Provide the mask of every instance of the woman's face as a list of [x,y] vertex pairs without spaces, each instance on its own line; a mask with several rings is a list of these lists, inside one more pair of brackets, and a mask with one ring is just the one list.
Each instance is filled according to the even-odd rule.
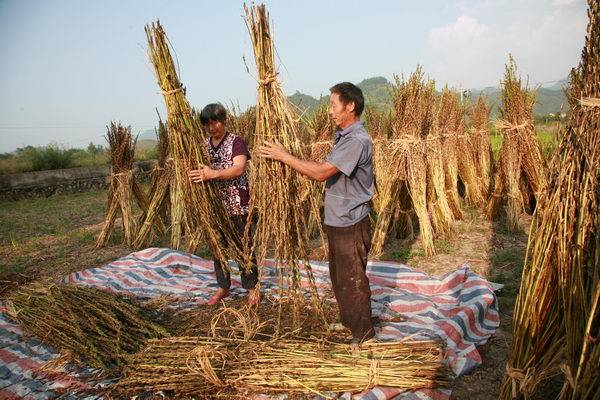
[[211,137],[219,137],[223,135],[225,130],[225,127],[223,123],[219,121],[215,120],[211,120],[206,124],[204,126],[206,130],[207,130]]

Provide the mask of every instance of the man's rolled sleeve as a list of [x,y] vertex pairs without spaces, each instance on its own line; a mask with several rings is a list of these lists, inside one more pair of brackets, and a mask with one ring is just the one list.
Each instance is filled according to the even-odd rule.
[[361,142],[353,138],[344,139],[339,144],[335,146],[331,153],[327,156],[326,161],[333,165],[345,175],[350,176],[353,172],[358,164],[363,151],[363,146]]

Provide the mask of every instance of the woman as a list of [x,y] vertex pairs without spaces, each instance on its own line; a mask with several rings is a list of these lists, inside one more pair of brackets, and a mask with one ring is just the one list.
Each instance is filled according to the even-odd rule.
[[[251,156],[245,142],[240,136],[226,131],[225,126],[228,111],[220,104],[209,104],[200,112],[200,121],[210,136],[207,141],[207,147],[211,165],[190,171],[189,175],[193,182],[197,183],[202,181],[215,180],[219,189],[223,203],[237,231],[236,241],[240,247],[248,217],[249,189],[247,171],[247,163]],[[219,288],[206,304],[213,305],[229,295],[231,283],[229,271],[213,256],[215,271]],[[254,258],[250,272],[240,268],[242,287],[249,291],[248,304],[255,305],[260,301],[260,292],[256,287],[258,280],[258,269]]]

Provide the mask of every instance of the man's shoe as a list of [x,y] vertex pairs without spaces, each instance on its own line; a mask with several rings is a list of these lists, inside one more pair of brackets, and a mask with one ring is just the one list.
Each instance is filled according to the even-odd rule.
[[229,296],[229,290],[227,289],[219,288],[217,291],[211,298],[207,303],[207,305],[214,305],[218,303],[223,299]]

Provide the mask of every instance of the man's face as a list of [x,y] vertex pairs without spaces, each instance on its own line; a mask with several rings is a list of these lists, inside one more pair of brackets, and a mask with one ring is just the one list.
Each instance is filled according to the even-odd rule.
[[215,120],[210,120],[206,125],[205,123],[204,127],[208,132],[211,136],[217,136],[217,137],[221,136],[224,132],[224,125],[222,122]]
[[345,128],[348,121],[352,121],[354,118],[354,103],[352,102],[345,104],[340,100],[340,95],[337,93],[332,93],[330,97],[330,105],[329,114],[338,127]]

